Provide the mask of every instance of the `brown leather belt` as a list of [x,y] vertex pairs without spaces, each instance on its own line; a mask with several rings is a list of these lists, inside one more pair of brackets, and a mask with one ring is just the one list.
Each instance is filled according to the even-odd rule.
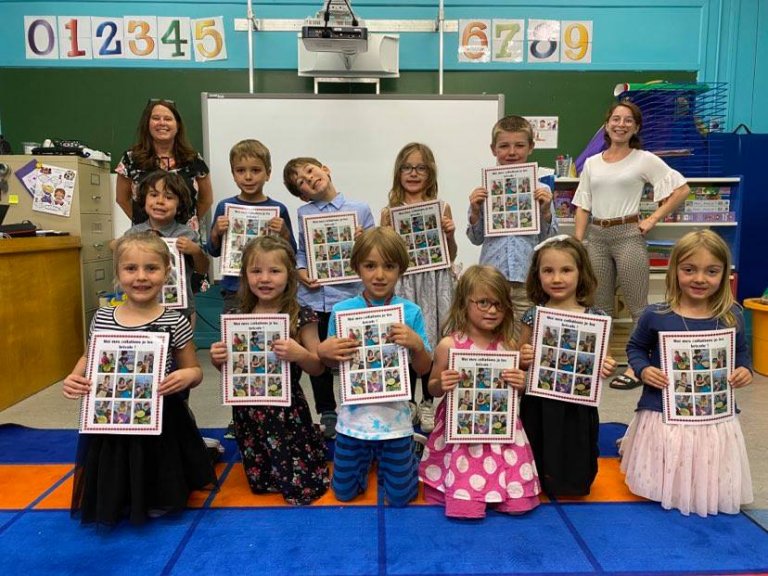
[[639,214],[635,214],[633,215],[625,216],[616,218],[606,219],[600,219],[592,218],[591,224],[604,228],[607,228],[619,225],[639,222],[640,218]]

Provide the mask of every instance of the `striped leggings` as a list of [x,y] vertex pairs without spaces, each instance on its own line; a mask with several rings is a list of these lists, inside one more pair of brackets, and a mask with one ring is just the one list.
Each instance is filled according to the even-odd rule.
[[648,256],[645,239],[635,222],[606,228],[590,224],[587,249],[598,283],[596,294],[596,305],[610,315],[613,314],[615,291],[617,280],[634,323],[638,319],[642,312],[648,306],[649,275]]
[[337,499],[341,501],[350,501],[367,489],[368,475],[373,459],[378,459],[380,482],[383,486],[385,496],[391,506],[402,507],[415,498],[418,491],[418,462],[413,449],[412,436],[385,440],[366,440],[355,438],[338,433],[335,441],[334,468],[332,480],[332,488]]

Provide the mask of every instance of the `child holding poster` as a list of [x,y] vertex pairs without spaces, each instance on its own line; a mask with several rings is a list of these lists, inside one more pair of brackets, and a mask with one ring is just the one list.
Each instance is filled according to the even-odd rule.
[[[428,502],[444,505],[446,516],[458,518],[483,518],[489,505],[499,512],[514,514],[524,513],[538,506],[540,487],[531,449],[519,420],[515,421],[515,442],[507,444],[489,443],[466,444],[460,443],[446,443],[446,401],[437,404],[435,429],[430,436],[420,464],[419,475],[424,485],[424,495]],[[438,344],[430,378],[430,391],[436,398],[459,386],[463,374],[449,368],[449,353],[450,349],[481,350],[515,350],[517,346],[513,339],[513,307],[506,278],[494,267],[475,265],[466,270],[459,279],[445,330],[446,336]],[[505,369],[500,374],[506,385],[521,390],[525,387],[525,373],[519,369]],[[476,399],[487,403],[488,393]]]
[[666,279],[668,301],[649,306],[642,314],[627,346],[628,361],[644,385],[636,412],[622,443],[621,469],[626,475],[626,483],[633,493],[658,502],[666,509],[676,508],[685,515],[695,513],[702,517],[720,512],[737,515],[741,506],[753,501],[751,476],[744,439],[738,417],[712,424],[696,425],[667,424],[662,419],[662,389],[671,384],[660,367],[659,332],[709,331],[730,327],[736,327],[734,367],[727,380],[732,388],[741,388],[753,382],[744,329],[744,320],[739,305],[735,302],[729,283],[731,256],[727,245],[722,238],[709,229],[687,233],[673,246]]
[[[550,496],[579,496],[588,494],[597,473],[599,452],[598,443],[599,416],[597,407],[540,397],[528,394],[521,399],[520,416],[532,447],[543,490]],[[581,243],[566,235],[559,235],[545,241],[535,247],[526,285],[528,297],[538,306],[584,314],[606,314],[593,306],[595,289],[597,284],[586,250]],[[536,310],[535,306],[526,311],[522,319],[521,341],[522,367],[529,367],[533,362],[532,334]],[[615,360],[607,355],[601,370],[603,376],[608,377],[615,368]],[[569,376],[564,371],[573,371],[573,365],[561,359],[557,361],[558,375]],[[547,367],[555,368],[554,360],[550,365],[551,352],[557,348],[547,346],[541,353],[545,356]],[[565,344],[552,339],[551,334],[545,342],[565,349]],[[573,354],[561,352],[560,356],[573,358]],[[589,349],[584,340],[581,348]]]
[[[392,226],[391,207],[420,203],[436,199],[438,194],[437,168],[433,153],[429,147],[420,143],[409,143],[400,150],[395,162],[392,188],[389,193],[388,207],[382,210],[380,220],[381,226]],[[440,339],[454,291],[455,277],[450,267],[436,270],[426,270],[401,277],[396,289],[397,294],[418,304],[423,310],[430,345],[434,348]],[[412,394],[412,408],[414,424],[420,424],[421,430],[428,434],[434,429],[434,413],[433,398],[428,389],[429,370],[418,376],[409,365]],[[455,260],[457,249],[455,238],[455,227],[449,203],[441,201],[442,227],[447,239],[450,262]],[[422,401],[417,407],[415,403],[416,382],[419,378],[422,383]],[[401,235],[406,230],[400,230]]]
[[[162,432],[159,436],[104,434],[83,434],[79,436],[71,509],[73,516],[78,515],[83,523],[115,524],[126,514],[132,523],[143,523],[147,518],[183,510],[191,491],[214,485],[216,478],[205,444],[180,393],[198,385],[204,376],[197,360],[190,323],[177,311],[165,308],[158,302],[158,295],[170,271],[170,253],[166,244],[152,232],[124,235],[114,246],[115,275],[127,299],[120,307],[100,307],[91,322],[90,335],[100,331],[121,332],[156,332],[170,334],[170,349],[158,393],[163,395]],[[71,399],[79,398],[91,392],[93,384],[84,376],[87,359],[83,355],[63,384],[64,396]]]

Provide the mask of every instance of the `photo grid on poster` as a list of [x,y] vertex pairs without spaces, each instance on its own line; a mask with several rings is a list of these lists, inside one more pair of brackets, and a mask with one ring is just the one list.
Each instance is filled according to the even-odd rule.
[[84,433],[135,434],[158,435],[162,432],[162,398],[157,391],[160,383],[163,379],[169,340],[169,334],[145,332],[96,332],[90,340],[86,369],[86,375],[93,384],[92,392],[84,398],[81,408],[80,431]]
[[254,405],[291,406],[290,368],[288,362],[278,359],[273,349],[275,340],[285,340],[288,336],[289,316],[285,314],[230,314],[221,316],[223,338],[228,350],[228,359],[222,368],[222,404],[227,405]]
[[183,254],[178,250],[176,238],[163,238],[169,249],[171,256],[171,270],[167,279],[161,290],[160,297],[161,304],[166,308],[177,309],[183,309],[188,307],[186,284],[186,263]]
[[430,270],[436,270],[451,267],[450,259],[447,247],[447,241],[441,222],[442,215],[440,200],[426,202],[398,207],[391,207],[390,211],[393,227],[406,242],[410,261],[406,275]]
[[310,278],[324,284],[344,283],[359,280],[358,276],[351,266],[351,255],[354,242],[354,233],[357,226],[357,214],[353,212],[341,212],[327,215],[311,215],[303,217],[304,236],[306,243],[306,253]]
[[481,442],[512,443],[515,439],[515,423],[518,416],[517,391],[506,384],[503,380],[501,374],[503,370],[517,368],[519,364],[519,353],[504,351],[473,351],[450,349],[449,354],[449,369],[459,371],[459,382],[456,388],[448,393],[446,399],[446,443],[477,443]]
[[408,366],[408,354],[406,349],[392,342],[390,335],[393,324],[403,322],[404,314],[403,305],[390,305],[340,312],[336,314],[337,332],[338,337],[348,337],[357,341],[359,346],[353,359],[340,364],[341,394],[342,403],[346,405],[410,400],[410,385]]
[[222,275],[236,276],[240,274],[242,253],[247,243],[255,237],[269,234],[268,224],[270,220],[279,216],[279,207],[271,207],[246,206],[227,204],[225,207],[225,215],[229,221],[229,226],[226,234],[223,239],[223,246],[220,266]]
[[540,233],[539,205],[534,199],[534,192],[537,186],[537,163],[516,164],[482,169],[483,185],[489,193],[485,203],[485,211],[484,230],[485,236],[523,235]]
[[527,385],[527,394],[556,399],[566,402],[595,406],[599,405],[602,388],[601,368],[606,357],[612,319],[606,315],[582,314],[538,307],[535,316],[533,334],[534,360]]
[[666,423],[702,425],[732,419],[735,413],[733,389],[727,381],[734,368],[735,328],[722,330],[687,332],[663,332],[659,333],[662,369],[672,383],[663,390],[662,399],[663,416]]

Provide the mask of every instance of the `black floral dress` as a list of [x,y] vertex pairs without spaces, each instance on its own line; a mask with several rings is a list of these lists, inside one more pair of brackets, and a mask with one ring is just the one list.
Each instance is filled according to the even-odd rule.
[[[290,363],[292,405],[288,407],[262,406],[233,406],[235,435],[241,455],[244,470],[251,489],[256,494],[272,492],[282,494],[287,503],[298,505],[308,504],[323,495],[329,488],[329,477],[325,442],[319,428],[313,424],[311,412],[299,382],[302,372],[298,365]],[[316,313],[308,308],[302,308],[299,317],[299,330],[306,324],[319,321]]]

